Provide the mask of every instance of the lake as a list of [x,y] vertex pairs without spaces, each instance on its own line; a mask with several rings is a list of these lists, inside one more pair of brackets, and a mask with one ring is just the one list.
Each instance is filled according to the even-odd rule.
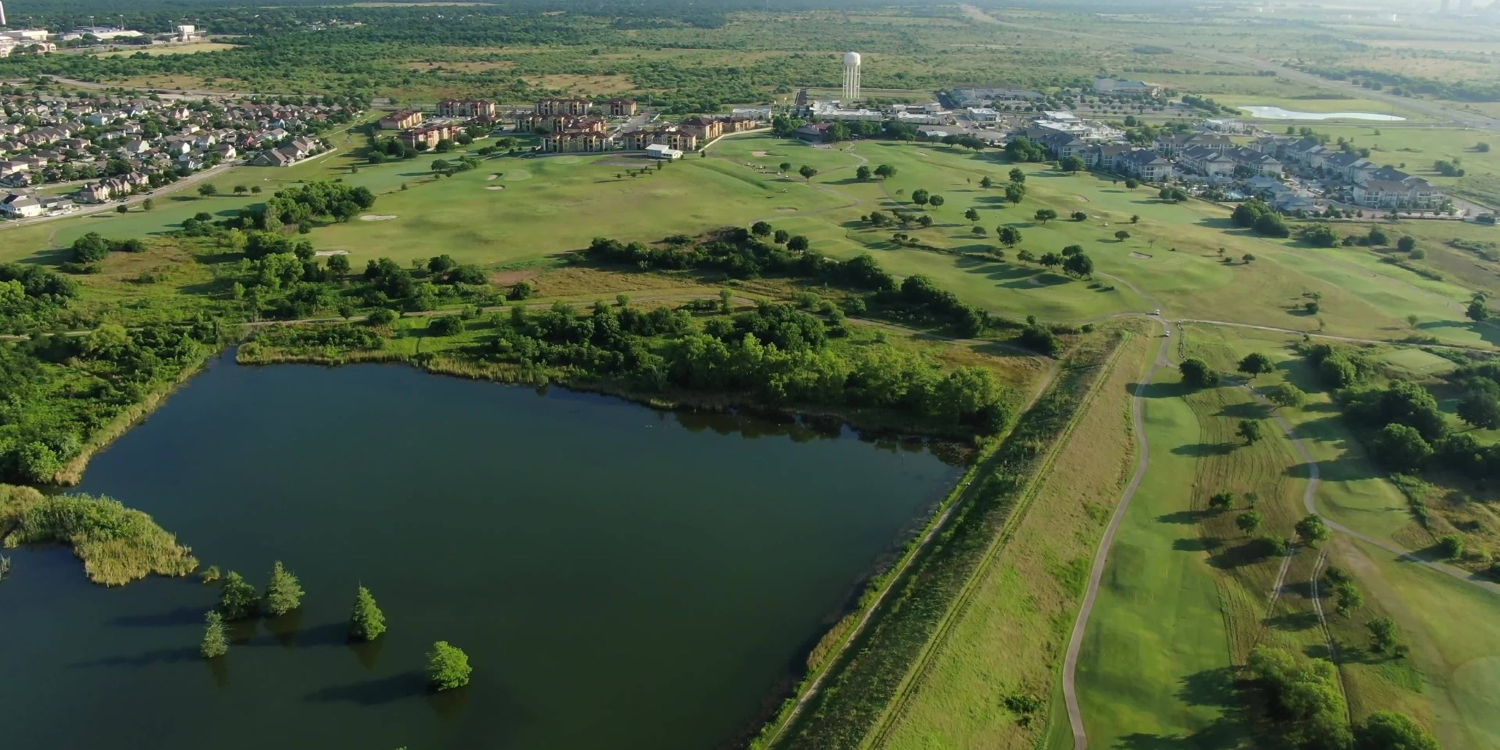
[[[238,628],[228,657],[207,663],[196,655],[204,617],[218,591],[194,580],[153,578],[114,590],[94,586],[66,550],[14,551],[15,570],[0,588],[6,648],[0,651],[6,745],[18,748],[150,747],[156,750],[296,748],[586,750],[714,750],[750,728],[873,565],[954,485],[962,472],[917,443],[864,440],[845,428],[817,429],[741,416],[666,413],[608,397],[443,378],[398,366],[248,368],[224,358],[184,386],[155,414],[93,460],[79,491],[109,494],[150,513],[208,564],[239,571],[259,587],[278,558],[299,575],[307,593],[299,613]],[[421,676],[425,652],[438,639],[465,648],[476,671],[471,686],[437,696],[427,694]],[[350,647],[344,633],[357,584],[369,586],[387,616],[388,634],[368,647]]]
[[1270,119],[1319,121],[1323,120],[1344,119],[1375,121],[1406,121],[1405,117],[1372,113],[1358,112],[1345,112],[1327,113],[1294,111],[1272,106],[1240,106],[1239,109],[1249,112],[1253,117]]

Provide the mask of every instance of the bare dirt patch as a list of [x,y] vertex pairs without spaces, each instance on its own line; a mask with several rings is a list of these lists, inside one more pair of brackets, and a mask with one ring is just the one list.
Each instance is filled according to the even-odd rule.
[[513,68],[516,64],[511,61],[491,61],[472,60],[468,61],[430,62],[411,62],[404,64],[407,68],[423,72],[450,71],[469,73],[483,72],[492,70]]
[[574,91],[587,94],[606,95],[618,94],[634,90],[636,88],[632,80],[627,76],[618,74],[610,75],[547,74],[549,75],[530,76],[525,79],[528,83],[539,87]]
[[370,222],[394,220],[398,218],[398,215],[373,214],[368,214],[360,217],[360,220]]
[[1153,255],[1137,252],[1130,252],[1130,257],[1137,259],[1147,260],[1152,259]]

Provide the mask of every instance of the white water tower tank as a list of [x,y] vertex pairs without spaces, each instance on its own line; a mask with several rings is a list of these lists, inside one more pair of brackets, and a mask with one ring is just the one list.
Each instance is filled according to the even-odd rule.
[[860,78],[861,54],[851,51],[844,55],[844,77],[842,90],[844,106],[848,106],[858,99],[860,94]]

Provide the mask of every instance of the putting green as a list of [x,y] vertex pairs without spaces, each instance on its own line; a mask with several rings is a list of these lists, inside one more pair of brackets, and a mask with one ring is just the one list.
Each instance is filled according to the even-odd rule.
[[[502,173],[498,179],[507,182],[518,182],[532,179],[534,177],[533,173],[525,169],[508,169]],[[562,159],[567,157],[559,157],[557,161],[559,165],[566,165],[579,163],[576,159],[571,162],[562,162]]]

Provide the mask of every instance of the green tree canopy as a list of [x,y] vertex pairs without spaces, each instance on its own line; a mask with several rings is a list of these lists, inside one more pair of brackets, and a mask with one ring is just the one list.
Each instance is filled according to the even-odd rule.
[[437,641],[427,655],[427,676],[429,684],[436,692],[463,687],[469,683],[472,672],[466,653],[444,641]]
[[385,619],[382,611],[378,606],[373,596],[366,587],[359,586],[350,619],[350,637],[355,640],[364,641],[373,641],[386,631]]
[[267,612],[273,616],[279,616],[298,608],[304,593],[296,576],[287,570],[280,561],[276,561],[265,592],[265,605]]

